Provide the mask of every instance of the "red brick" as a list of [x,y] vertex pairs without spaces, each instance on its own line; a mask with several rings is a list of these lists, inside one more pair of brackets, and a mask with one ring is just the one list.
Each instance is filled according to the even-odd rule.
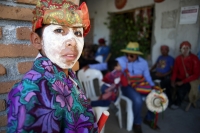
[[10,44],[8,45],[0,44],[0,50],[1,48],[0,57],[36,57],[37,53],[38,55],[38,50],[33,47],[32,45],[18,44],[19,45],[15,44]]
[[18,40],[30,40],[30,33],[31,31],[29,27],[19,27],[21,28],[17,28],[16,31],[16,36]]
[[37,0],[15,0],[15,2],[20,3],[29,4],[33,4],[33,5],[37,3]]
[[19,7],[15,7],[0,5],[0,18],[2,19],[17,20],[32,21],[33,16],[32,11],[34,9],[26,8]]
[[0,111],[2,111],[6,110],[6,101],[4,100],[0,100]]
[[18,63],[18,70],[20,74],[24,74],[25,73],[32,68],[33,62],[22,62]]
[[5,75],[6,73],[6,68],[2,65],[0,63],[0,75]]
[[8,93],[16,82],[19,82],[19,80],[15,80],[15,81],[4,82],[0,82],[0,94],[4,94]]
[[0,39],[2,39],[2,27],[0,27]]
[[7,124],[7,115],[2,115],[4,116],[0,116],[0,127],[8,125]]

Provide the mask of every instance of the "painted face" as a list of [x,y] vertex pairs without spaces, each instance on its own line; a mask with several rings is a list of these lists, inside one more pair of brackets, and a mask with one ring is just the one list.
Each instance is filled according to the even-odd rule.
[[64,69],[72,68],[80,56],[84,45],[83,32],[83,28],[70,28],[66,26],[54,25],[48,25],[48,26],[44,28],[43,35],[43,40],[42,44],[43,46],[43,50],[46,55],[52,62],[56,64],[60,67]]
[[181,47],[181,53],[185,56],[189,55],[190,49],[188,46],[184,45]]

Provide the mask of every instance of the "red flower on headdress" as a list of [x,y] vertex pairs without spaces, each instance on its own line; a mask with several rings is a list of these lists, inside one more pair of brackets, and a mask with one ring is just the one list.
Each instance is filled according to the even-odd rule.
[[81,7],[79,7],[83,14],[83,16],[82,21],[84,22],[82,22],[84,27],[84,36],[85,36],[89,33],[90,27],[90,22],[88,10],[87,6],[85,2],[84,2],[79,6]]

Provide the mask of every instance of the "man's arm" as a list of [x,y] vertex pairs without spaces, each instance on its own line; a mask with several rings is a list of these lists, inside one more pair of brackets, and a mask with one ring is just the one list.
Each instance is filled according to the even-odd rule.
[[152,86],[156,85],[153,83],[155,82],[153,82],[149,72],[148,65],[146,61],[144,63],[144,76],[147,82]]
[[159,56],[157,60],[153,66],[151,67],[150,71],[153,71],[156,67],[158,63],[160,56]]
[[172,73],[173,67],[171,66],[170,70],[167,72],[163,74],[163,77],[170,75]]
[[182,81],[183,83],[187,83],[192,81],[198,79],[200,75],[200,64],[198,59],[199,58],[195,56],[194,58],[193,56],[193,63],[194,61],[193,70],[193,74],[191,75],[187,78]]
[[[25,108],[26,110],[25,105],[23,105],[19,99],[20,99],[24,102],[26,102],[21,99],[23,99],[21,95],[20,88],[23,85],[20,83],[17,85],[16,83],[14,86],[11,90],[8,95],[7,110],[7,120],[8,118],[7,127],[7,132],[10,133],[18,132],[18,131],[23,129],[24,122],[25,120],[25,115],[26,117],[25,112],[26,114]],[[17,127],[16,125],[17,123]]]
[[100,63],[98,64],[93,64],[87,65],[90,67],[88,68],[95,69],[102,71],[103,70],[107,70],[107,63]]
[[152,71],[156,68],[157,64],[157,62],[151,67],[150,71]]

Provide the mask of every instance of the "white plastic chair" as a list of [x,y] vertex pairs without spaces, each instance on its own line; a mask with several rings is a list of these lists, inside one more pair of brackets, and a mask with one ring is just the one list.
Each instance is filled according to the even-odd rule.
[[121,95],[121,99],[125,100],[126,101],[126,105],[127,119],[127,123],[126,127],[127,131],[131,131],[132,129],[134,119],[134,115],[133,112],[134,114],[132,107],[132,101],[128,98],[125,96]]
[[[93,84],[94,79],[98,79],[99,89],[102,84],[103,84],[102,79],[103,79],[103,75],[102,75],[101,71],[94,69],[88,69],[85,71],[82,69],[78,71],[78,77],[79,81],[83,84],[84,87],[86,92],[86,96],[92,100],[97,100],[98,98],[98,97],[95,92],[95,91],[94,82]],[[121,129],[122,127],[122,122],[121,109],[120,102],[121,94],[121,90],[118,98],[115,102],[114,105],[115,103],[115,105],[118,109],[118,111],[116,115],[117,115],[119,121],[119,125]],[[97,122],[98,121],[103,111],[107,110],[110,108],[108,107],[94,107],[93,110],[97,118]],[[104,132],[104,126],[101,132],[102,133]]]
[[98,83],[99,87],[98,85],[99,89],[102,84],[103,75],[102,75],[101,71],[94,69],[88,69],[85,71],[82,69],[81,68],[78,72],[78,78],[80,82],[83,86],[84,87],[86,92],[86,96],[92,100],[94,100],[98,99],[98,96],[96,95],[94,83],[94,79],[97,79],[98,81]]

